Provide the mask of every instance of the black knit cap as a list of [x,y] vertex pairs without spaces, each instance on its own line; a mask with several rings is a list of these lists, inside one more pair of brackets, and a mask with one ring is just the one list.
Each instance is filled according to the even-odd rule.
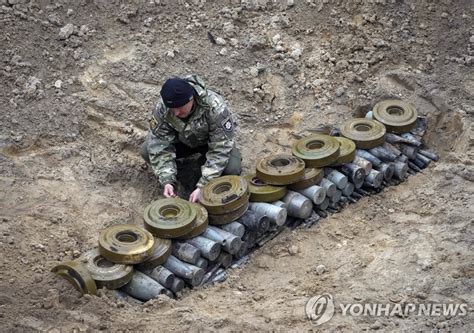
[[194,92],[193,88],[187,81],[180,78],[171,78],[166,81],[161,90],[160,94],[162,98],[165,105],[169,108],[177,108],[182,106],[189,102],[193,98]]

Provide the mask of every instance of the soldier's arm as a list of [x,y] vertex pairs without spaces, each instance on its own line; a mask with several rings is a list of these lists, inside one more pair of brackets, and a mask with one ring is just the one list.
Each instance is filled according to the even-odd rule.
[[172,128],[161,119],[155,119],[160,118],[159,114],[154,113],[153,118],[150,122],[148,149],[150,161],[153,171],[158,178],[161,185],[172,184],[176,183],[176,175],[177,171],[175,157],[176,159],[175,144],[177,140],[176,134],[173,128]]
[[234,124],[231,113],[225,104],[223,104],[216,110],[211,111],[209,118],[209,132],[208,151],[206,155],[206,161],[201,170],[202,175],[196,186],[201,187],[208,183],[211,180],[220,176],[227,165],[235,142]]

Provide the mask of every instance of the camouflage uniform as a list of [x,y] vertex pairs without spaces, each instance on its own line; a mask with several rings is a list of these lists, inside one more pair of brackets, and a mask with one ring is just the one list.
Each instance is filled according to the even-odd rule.
[[240,153],[235,144],[234,125],[231,114],[222,96],[213,91],[207,89],[202,79],[194,75],[183,78],[195,89],[193,110],[187,119],[181,119],[173,115],[169,108],[165,106],[161,97],[152,115],[148,135],[144,145],[148,154],[142,150],[142,155],[151,165],[155,174],[162,185],[176,183],[177,166],[176,161],[176,145],[181,143],[188,147],[192,150],[207,145],[206,161],[201,168],[201,177],[197,183],[196,187],[202,187],[212,179],[218,177],[222,174],[240,174]]

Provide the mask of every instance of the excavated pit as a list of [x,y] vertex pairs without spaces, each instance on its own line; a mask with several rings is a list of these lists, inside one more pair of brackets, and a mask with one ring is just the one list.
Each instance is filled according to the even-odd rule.
[[[48,6],[27,1],[2,1],[0,18],[4,25],[0,98],[5,111],[0,113],[0,193],[2,268],[0,300],[1,331],[96,330],[289,330],[315,329],[303,311],[309,297],[329,292],[338,303],[473,303],[472,218],[473,214],[472,119],[473,108],[472,33],[469,23],[473,14],[469,1],[432,3],[376,2],[300,3],[288,8],[245,9],[233,2],[182,8],[177,4],[114,4],[93,2],[63,3]],[[366,198],[306,229],[285,230],[253,254],[249,263],[231,271],[224,283],[185,292],[178,301],[163,296],[142,305],[103,289],[98,297],[81,296],[68,283],[49,272],[57,263],[75,258],[96,245],[100,229],[118,223],[142,224],[144,207],[161,193],[157,180],[138,155],[147,129],[147,120],[166,76],[199,73],[207,83],[225,96],[236,118],[238,142],[242,149],[245,171],[252,171],[257,157],[288,151],[299,134],[366,113],[378,101],[391,96],[408,101],[429,121],[424,141],[441,156],[439,161],[405,182]],[[338,312],[321,330],[440,330],[473,331],[472,316],[404,317],[343,316]],[[73,24],[72,34],[63,40],[58,34],[67,23]],[[225,46],[210,43],[207,32],[226,41]]]

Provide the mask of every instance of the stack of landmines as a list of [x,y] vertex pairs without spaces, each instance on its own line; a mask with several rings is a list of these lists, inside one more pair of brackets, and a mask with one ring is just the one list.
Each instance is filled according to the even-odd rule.
[[[227,275],[225,269],[238,266],[247,261],[249,253],[273,238],[286,228],[295,228],[299,226],[310,227],[317,221],[339,211],[348,204],[357,202],[362,197],[378,193],[388,186],[397,185],[405,180],[408,174],[415,174],[428,166],[430,162],[438,159],[435,153],[422,148],[422,139],[427,127],[426,118],[415,118],[415,122],[408,132],[395,134],[383,132],[382,141],[376,146],[362,150],[363,141],[354,140],[359,148],[351,152],[350,162],[338,165],[334,163],[320,168],[316,174],[312,176],[312,185],[302,188],[294,183],[288,186],[281,186],[278,191],[278,200],[269,202],[273,194],[266,196],[264,202],[258,202],[261,193],[254,193],[245,188],[239,190],[244,203],[237,219],[228,220],[235,209],[228,215],[209,215],[209,223],[218,225],[208,226],[207,215],[205,221],[205,225],[197,236],[187,239],[173,239],[161,244],[161,248],[155,245],[156,259],[150,261],[152,265],[137,264],[132,274],[131,265],[121,265],[129,268],[126,274],[112,283],[105,283],[94,278],[98,286],[121,290],[133,297],[144,301],[154,298],[161,294],[165,294],[171,297],[178,296],[186,285],[191,288],[225,280]],[[86,289],[83,285],[90,285],[90,281],[71,278],[79,273],[84,276],[88,275],[76,265],[59,265],[52,270],[72,281],[80,291],[87,293],[95,293],[94,288]],[[246,176],[250,188],[254,185],[266,184],[252,175]],[[90,261],[95,262],[95,266],[100,267],[104,259],[96,252]],[[224,187],[217,181],[218,186],[214,188],[214,193],[226,192],[231,186]],[[277,155],[271,162],[281,162],[282,158]],[[364,134],[364,121],[359,130]],[[345,135],[341,126],[341,131],[332,133]],[[155,241],[166,241],[155,237]],[[379,139],[372,138],[372,144]],[[305,168],[305,172],[309,173],[310,168]],[[110,266],[110,262],[101,266]],[[71,275],[71,268],[76,271]]]

